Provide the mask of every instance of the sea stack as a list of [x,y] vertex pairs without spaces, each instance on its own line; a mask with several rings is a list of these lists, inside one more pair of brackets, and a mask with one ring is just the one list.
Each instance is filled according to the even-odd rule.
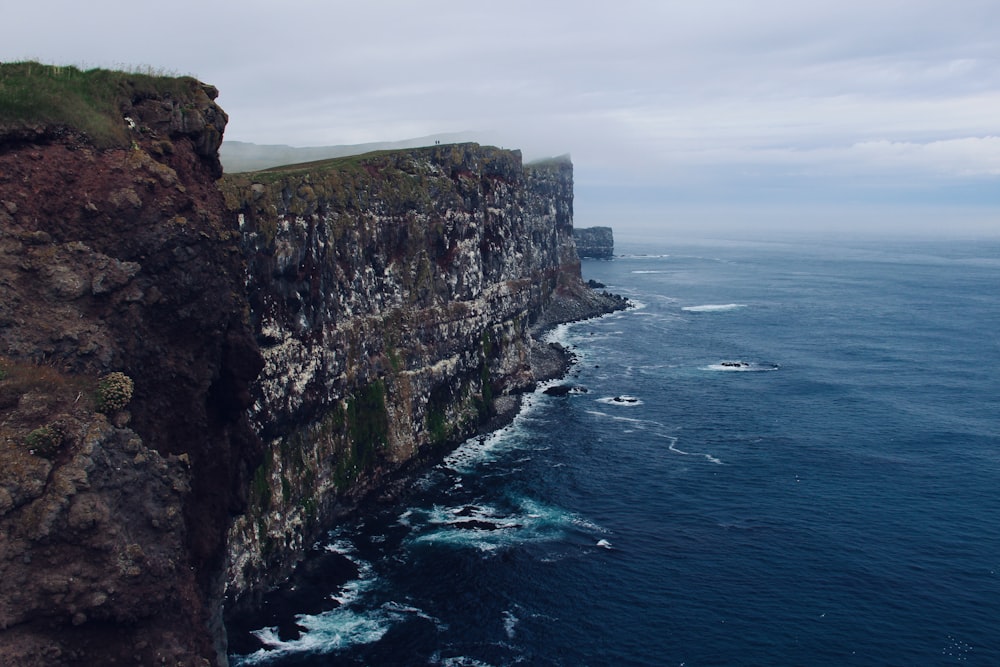
[[573,234],[578,256],[581,258],[612,259],[614,250],[613,232],[611,227],[597,226],[595,227],[575,229]]

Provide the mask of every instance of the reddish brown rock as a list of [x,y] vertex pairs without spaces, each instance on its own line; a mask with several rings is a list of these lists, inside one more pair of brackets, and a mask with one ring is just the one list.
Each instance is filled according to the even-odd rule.
[[[0,366],[10,368],[0,383],[0,652],[6,664],[169,664],[208,664],[218,661],[219,578],[224,564],[226,530],[231,515],[244,507],[248,471],[256,468],[260,449],[244,415],[250,384],[260,367],[260,357],[248,329],[242,259],[215,180],[222,173],[217,154],[227,116],[214,103],[215,89],[191,80],[186,94],[124,96],[121,122],[132,124],[130,147],[98,149],[81,133],[58,127],[21,128],[0,133]],[[117,370],[134,379],[134,394],[127,413],[97,415],[93,393],[99,376]]]

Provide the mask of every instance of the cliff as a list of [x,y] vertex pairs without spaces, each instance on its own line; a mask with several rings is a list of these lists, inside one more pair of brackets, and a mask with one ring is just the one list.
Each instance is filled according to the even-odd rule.
[[622,307],[623,302],[583,287],[572,235],[572,164],[564,158],[524,167],[517,152],[466,144],[376,154],[220,178],[218,150],[227,118],[214,101],[216,90],[197,81],[39,66],[0,66],[0,424],[0,655],[11,665],[224,664],[223,594],[232,608],[249,604],[291,570],[306,544],[364,494],[390,492],[407,468],[434,458],[517,406],[517,393],[533,386],[553,354],[536,336],[546,325]]
[[540,355],[533,333],[549,322],[575,319],[622,306],[618,301],[597,295],[583,286],[572,237],[573,165],[565,158],[523,167],[519,153],[469,143],[381,153],[224,178],[221,186],[242,232],[253,326],[266,363],[253,392],[252,420],[268,451],[254,478],[250,512],[236,521],[231,532],[228,583],[232,601],[261,592],[288,572],[321,529],[363,492],[385,488],[385,480],[402,467],[442,454],[446,448],[474,434],[497,414],[516,405],[510,398],[534,385]]
[[[230,515],[244,508],[249,472],[260,463],[259,442],[247,422],[248,386],[262,364],[249,328],[238,232],[231,226],[215,179],[222,171],[216,155],[227,117],[213,101],[217,91],[192,79],[168,79],[99,71],[90,73],[32,65],[0,68],[0,326],[0,650],[6,665],[34,665],[139,663],[202,664],[218,661],[221,583]],[[131,402],[108,401],[97,385],[110,372],[125,373],[133,384]],[[31,94],[41,91],[67,105],[36,120]]]
[[591,227],[574,229],[573,233],[578,255],[582,258],[613,259],[614,247],[613,231],[611,227]]

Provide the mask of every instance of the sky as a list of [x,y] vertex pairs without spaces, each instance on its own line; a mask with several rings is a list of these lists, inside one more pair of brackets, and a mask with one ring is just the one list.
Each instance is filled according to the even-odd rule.
[[344,1],[180,0],[165,3],[107,0],[4,0],[0,28],[0,61],[32,60],[82,67],[143,67],[197,77],[220,88],[219,103],[230,116],[226,139],[266,144],[317,146],[398,140],[459,131],[482,143],[521,149],[526,159],[570,153],[575,167],[575,225],[612,225],[617,237],[690,236],[749,238],[810,233],[1000,236],[1000,3],[995,0],[660,0],[570,1],[368,0]]

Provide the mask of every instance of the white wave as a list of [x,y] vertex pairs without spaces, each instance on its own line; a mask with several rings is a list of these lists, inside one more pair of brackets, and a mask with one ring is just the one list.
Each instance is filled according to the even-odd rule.
[[730,311],[747,307],[747,305],[745,304],[730,303],[732,304],[710,304],[682,307],[683,311],[698,313],[707,312],[723,312]]
[[440,620],[415,607],[390,601],[375,609],[358,610],[346,605],[315,615],[296,615],[296,623],[302,632],[298,638],[285,641],[279,638],[277,628],[269,627],[252,632],[265,647],[248,656],[236,656],[233,661],[234,667],[263,664],[294,654],[325,654],[337,652],[355,646],[377,642],[396,624],[403,621],[410,615],[431,621],[439,631],[447,630],[447,625]]
[[666,273],[666,271],[662,270],[634,270],[630,272],[633,274],[659,274]]
[[461,474],[468,474],[474,472],[476,468],[496,461],[503,453],[519,447],[524,441],[521,428],[524,410],[531,408],[526,397],[522,400],[522,412],[517,416],[512,424],[492,433],[465,441],[444,458],[441,465],[448,469]]
[[330,534],[331,541],[324,546],[325,551],[336,553],[353,563],[357,570],[359,576],[347,582],[338,590],[330,593],[328,597],[343,607],[354,603],[366,592],[372,588],[376,582],[377,577],[373,565],[358,556],[355,544],[347,538],[339,537],[333,530]]
[[349,558],[351,554],[356,553],[356,548],[353,542],[347,538],[339,537],[334,533],[330,533],[331,541],[324,545],[324,550],[344,556]]
[[469,474],[482,465],[494,462],[507,452],[524,447],[529,440],[525,435],[525,427],[538,418],[538,414],[549,397],[544,394],[544,389],[559,383],[563,380],[552,380],[538,384],[534,392],[521,396],[521,408],[512,422],[503,428],[483,436],[478,436],[465,441],[443,459],[441,466],[461,474]]
[[780,368],[779,364],[756,362],[737,361],[723,361],[715,364],[711,364],[701,369],[705,370],[727,372],[761,372],[774,371]]
[[357,645],[378,642],[388,631],[393,621],[392,617],[381,610],[359,613],[343,605],[330,611],[315,615],[297,615],[297,623],[303,632],[298,638],[286,641],[281,640],[275,628],[264,628],[253,633],[265,647],[249,655],[235,657],[233,664],[237,666],[258,665],[293,654],[306,653],[330,653]]
[[543,336],[543,341],[547,343],[558,343],[567,347],[569,346],[568,340],[569,336],[571,323],[562,323],[554,327]]
[[515,527],[517,523],[516,519],[509,517],[504,517],[498,509],[489,505],[466,505],[459,507],[443,508],[436,505],[428,518],[428,523],[440,525],[444,524],[462,527],[462,525],[477,522],[487,523],[497,528]]
[[327,596],[343,607],[350,605],[358,601],[362,595],[373,588],[376,582],[376,577],[372,565],[364,561],[354,560],[359,570],[359,577],[346,583],[336,592],[332,592]]
[[[487,504],[464,505],[453,507],[436,506],[429,511],[413,509],[413,530],[410,538],[414,543],[474,549],[486,553],[517,544],[556,541],[574,532],[600,533],[607,532],[596,524],[574,513],[527,498],[515,498],[512,507],[504,508]],[[423,520],[419,525],[416,520],[421,514]]]
[[600,539],[596,544],[596,546],[609,550],[613,548],[611,542],[606,539]]
[[[629,301],[632,306],[628,311],[633,311],[644,310],[648,308],[648,304],[644,302],[639,301],[629,296]],[[620,312],[622,311],[616,311],[619,313],[617,317],[621,317]]]
[[502,615],[503,617],[503,623],[508,639],[513,640],[515,636],[516,627],[520,619],[510,610],[505,610]]
[[479,438],[468,440],[446,456],[441,464],[454,472],[465,474],[471,473],[478,467],[495,461],[501,454],[518,445],[520,439],[516,434],[512,434],[513,426],[508,427]]
[[383,609],[400,617],[404,615],[411,615],[428,621],[435,625],[437,630],[442,632],[447,630],[449,626],[438,618],[431,615],[416,607],[391,601],[382,605]]

